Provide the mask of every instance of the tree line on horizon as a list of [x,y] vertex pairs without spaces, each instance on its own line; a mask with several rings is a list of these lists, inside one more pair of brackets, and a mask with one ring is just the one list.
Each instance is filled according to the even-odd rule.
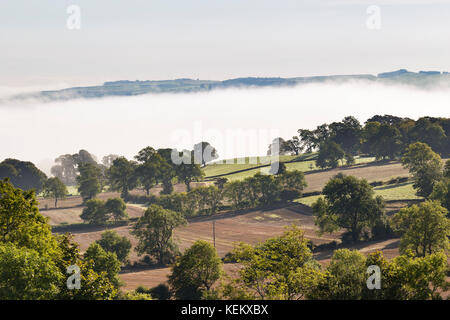
[[[317,166],[323,168],[329,167],[334,168],[338,166],[340,160],[345,159],[347,164],[352,164],[356,155],[362,155],[372,156],[379,160],[395,160],[401,158],[408,146],[413,143],[418,142],[426,143],[437,153],[444,158],[450,157],[450,118],[443,118],[423,117],[415,121],[411,119],[398,117],[390,115],[375,115],[367,120],[363,126],[354,116],[347,116],[342,121],[319,125],[314,130],[304,129],[298,129],[298,135],[288,140],[279,137],[273,141],[278,144],[280,154],[290,153],[298,155],[302,152],[309,153],[318,150]],[[272,154],[270,146],[267,154]]]

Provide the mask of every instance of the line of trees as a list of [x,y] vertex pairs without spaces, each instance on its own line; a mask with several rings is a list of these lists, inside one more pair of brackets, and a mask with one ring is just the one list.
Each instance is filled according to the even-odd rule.
[[[409,237],[421,243],[422,248],[420,250],[417,243],[413,246],[416,253],[422,255],[426,246],[429,252],[433,251],[432,247],[446,248],[448,242],[449,228],[447,215],[449,201],[449,175],[450,161],[447,161],[443,169],[443,160],[425,143],[417,142],[408,146],[402,160],[403,165],[408,168],[412,176],[417,195],[424,197],[426,201],[419,207],[415,206],[401,210],[390,222],[384,214],[384,202],[381,196],[375,196],[372,186],[364,179],[338,174],[328,182],[322,191],[322,196],[312,206],[315,217],[315,222],[319,229],[320,233],[331,233],[343,229],[347,230],[343,237],[344,241],[350,240],[356,242],[365,239],[381,237],[392,235],[395,231],[399,234],[408,234],[409,227],[413,228]],[[423,219],[422,223],[411,223],[412,216]],[[412,247],[409,242],[402,247]],[[416,238],[422,236],[422,240]]]
[[103,224],[107,223],[111,219],[117,222],[128,218],[126,211],[126,205],[124,201],[120,198],[109,198],[106,202],[102,200],[98,199],[91,199],[86,202],[86,206],[83,210],[80,218],[89,223],[94,224]]
[[8,178],[12,184],[19,188],[23,190],[29,190],[34,189],[37,193],[41,192],[45,183],[48,177],[32,163],[15,159],[6,159],[0,163],[0,179]]
[[[375,115],[366,121],[363,126],[356,118],[350,116],[346,117],[340,122],[334,122],[330,124],[322,124],[313,130],[303,129],[298,129],[298,135],[288,140],[280,138],[275,139],[279,147],[280,154],[291,153],[297,155],[303,151],[308,153],[315,150],[319,151],[317,165],[322,168],[338,166],[339,160],[345,159],[347,163],[352,163],[354,156],[361,154],[373,156],[379,159],[388,159],[393,160],[401,157],[409,145],[416,142],[424,142],[443,157],[450,157],[450,118],[442,118],[425,117],[415,120],[388,115]],[[269,147],[269,154],[272,152]]]
[[[203,186],[197,187],[188,192],[176,193],[167,195],[144,197],[144,201],[149,204],[156,204],[161,206],[166,209],[180,212],[186,217],[201,215],[211,215],[217,213],[221,208],[230,207],[235,210],[240,209],[248,209],[263,205],[268,205],[283,201],[291,201],[300,197],[307,184],[303,173],[299,171],[295,170],[293,171],[288,171],[275,175],[265,175],[258,173],[241,181],[231,181],[233,182],[220,181],[217,185]],[[136,199],[142,200],[140,196]]]

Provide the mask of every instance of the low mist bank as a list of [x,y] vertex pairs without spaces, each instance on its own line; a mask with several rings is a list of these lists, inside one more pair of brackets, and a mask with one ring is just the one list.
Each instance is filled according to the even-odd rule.
[[[229,89],[200,93],[143,95],[139,96],[96,99],[81,99],[62,102],[44,103],[36,101],[0,105],[1,135],[0,161],[6,158],[15,158],[32,161],[47,173],[54,159],[59,155],[85,149],[99,157],[112,153],[132,157],[142,148],[148,145],[158,148],[163,147],[192,148],[193,144],[202,140],[207,141],[216,147],[222,159],[236,156],[265,155],[269,144],[276,137],[290,138],[301,128],[311,129],[323,123],[342,120],[346,115],[352,115],[362,122],[376,114],[388,114],[416,119],[422,116],[449,117],[450,90],[419,90],[404,86],[392,86],[362,82],[353,82],[342,84],[314,84],[288,88]],[[1,98],[13,93],[3,88],[0,92]]]

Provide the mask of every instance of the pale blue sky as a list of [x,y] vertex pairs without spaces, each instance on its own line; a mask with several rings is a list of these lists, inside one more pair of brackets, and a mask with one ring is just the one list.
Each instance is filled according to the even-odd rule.
[[[1,0],[0,5],[0,85],[39,85],[60,83],[75,84],[88,84],[121,79],[169,79],[185,77],[217,80],[245,76],[279,76],[284,77],[331,74],[376,73],[402,68],[414,70],[450,70],[450,1],[426,0],[271,0],[70,0]],[[67,5],[78,4],[81,9],[81,30],[66,29]],[[368,5],[379,5],[381,9],[381,31],[369,30],[366,26]]]

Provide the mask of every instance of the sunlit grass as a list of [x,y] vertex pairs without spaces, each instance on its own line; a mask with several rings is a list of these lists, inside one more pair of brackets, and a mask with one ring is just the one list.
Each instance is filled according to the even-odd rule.
[[312,206],[312,204],[318,200],[323,195],[315,195],[313,196],[305,197],[295,200],[295,202],[301,203],[308,206]]
[[[388,201],[391,200],[403,200],[420,199],[422,198],[416,195],[416,191],[413,187],[413,182],[406,182],[406,183],[387,185],[379,186],[374,188],[375,196],[382,196],[384,200]],[[313,195],[315,196],[310,196],[297,199],[296,202],[304,204],[310,206],[315,202],[316,202],[319,197],[322,197],[322,195]]]
[[[215,163],[207,165],[203,170],[206,177],[213,176],[222,175],[230,181],[241,180],[254,175],[259,172],[264,173],[268,173],[269,168],[270,168],[268,163],[266,167],[257,168],[271,159],[264,157],[255,157],[253,163],[249,163],[249,157],[245,158],[233,159],[236,163]],[[310,154],[304,154],[297,156],[280,156],[280,161],[284,162],[288,171],[298,170],[304,172],[321,169],[315,165],[315,160],[318,153],[312,153]],[[355,165],[359,164],[368,163],[375,161],[375,157],[364,157],[362,158],[355,158]],[[235,172],[241,170],[248,170],[241,172]],[[237,163],[238,161],[246,163]]]
[[79,195],[78,188],[77,186],[67,186],[68,194],[71,195]]
[[422,198],[416,195],[416,191],[413,187],[413,183],[409,182],[398,184],[391,185],[379,186],[374,188],[375,194],[382,196],[386,200],[399,200],[416,199],[420,199]]

